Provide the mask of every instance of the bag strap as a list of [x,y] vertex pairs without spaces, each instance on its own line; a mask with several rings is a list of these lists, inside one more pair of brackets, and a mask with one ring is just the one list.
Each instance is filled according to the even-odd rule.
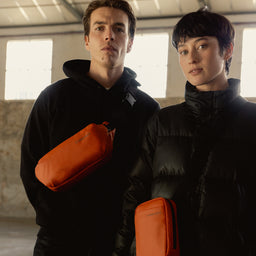
[[128,91],[125,96],[123,100],[123,102],[126,101],[129,103],[132,108],[134,104],[135,104],[136,100],[136,99],[134,95],[131,90],[132,89],[128,89]]

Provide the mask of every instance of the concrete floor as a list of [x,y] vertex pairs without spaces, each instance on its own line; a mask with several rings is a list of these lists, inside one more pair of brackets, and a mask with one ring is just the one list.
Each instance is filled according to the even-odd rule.
[[0,218],[0,256],[33,256],[33,250],[36,238],[37,230],[38,232],[38,227],[35,223],[35,220],[25,219]]

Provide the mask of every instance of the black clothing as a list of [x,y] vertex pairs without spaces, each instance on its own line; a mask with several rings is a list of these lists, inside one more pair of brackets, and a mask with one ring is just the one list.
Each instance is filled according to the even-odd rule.
[[[125,68],[121,77],[111,89],[107,90],[86,74],[89,70],[90,62],[85,60],[73,60],[65,63],[63,67],[65,74],[69,77],[51,85],[41,92],[33,107],[26,126],[22,143],[21,164],[21,177],[28,197],[36,212],[36,222],[41,227],[38,236],[41,240],[40,244],[49,244],[49,246],[61,243],[78,248],[82,245],[85,251],[81,251],[81,255],[104,255],[111,255],[113,235],[119,220],[121,196],[126,185],[128,172],[138,153],[138,145],[140,145],[144,126],[149,117],[159,108],[158,103],[137,88],[138,84],[135,79],[136,75],[132,70]],[[105,166],[91,175],[69,190],[62,192],[53,192],[43,185],[36,179],[34,169],[39,159],[45,154],[60,143],[80,130],[90,123],[101,123],[108,120],[116,129],[112,161]],[[129,92],[136,101],[132,107],[125,98]],[[52,255],[48,253],[35,255]],[[65,247],[61,246],[63,250],[65,253]]]
[[200,92],[193,86],[187,82],[186,87],[185,102],[162,109],[152,117],[147,126],[143,143],[141,155],[131,174],[129,188],[125,194],[125,198],[123,211],[124,219],[117,238],[115,251],[116,255],[127,255],[134,233],[134,209],[138,204],[151,198],[162,197],[173,199],[177,205],[178,224],[180,240],[181,256],[189,256],[193,255],[202,256],[256,256],[256,211],[255,196],[256,168],[255,164],[256,148],[256,104],[248,102],[239,95],[239,81],[234,79],[228,79],[229,87],[223,91]]

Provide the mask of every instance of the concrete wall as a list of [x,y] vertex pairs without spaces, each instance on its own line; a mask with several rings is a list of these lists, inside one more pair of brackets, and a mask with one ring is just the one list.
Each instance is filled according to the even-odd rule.
[[9,216],[26,217],[33,216],[33,211],[25,195],[24,190],[19,175],[20,151],[20,144],[26,120],[34,101],[0,101],[0,216]]
[[[12,39],[53,38],[53,59],[52,80],[53,82],[64,77],[62,70],[62,65],[65,60],[76,58],[89,58],[89,54],[85,51],[84,46],[83,35],[81,26],[74,25],[63,27],[64,26],[15,29],[4,29],[0,30],[0,216],[27,217],[34,217],[34,212],[26,197],[19,175],[20,153],[20,145],[23,132],[27,118],[34,101],[4,101],[4,93],[6,46],[8,40]],[[158,99],[162,107],[177,103],[183,100],[185,80],[178,64],[178,58],[176,52],[170,44],[168,59],[167,97],[164,99]],[[256,21],[256,17],[249,17],[250,23],[249,25],[244,17],[231,17],[235,24],[236,32],[236,38],[234,55],[230,73],[231,77],[240,78],[242,36],[243,28],[249,26],[254,26],[252,20]],[[173,25],[177,20],[140,21],[138,25],[138,32],[167,31],[171,34]]]

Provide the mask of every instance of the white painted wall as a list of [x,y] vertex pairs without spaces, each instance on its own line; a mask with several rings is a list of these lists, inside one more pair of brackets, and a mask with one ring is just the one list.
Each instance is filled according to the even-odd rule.
[[[13,29],[0,29],[0,99],[4,99],[4,93],[6,49],[7,40],[18,39],[53,38],[53,57],[52,82],[60,79],[64,77],[62,70],[62,66],[65,61],[70,59],[79,58],[89,59],[89,55],[84,46],[83,29],[82,25],[70,25],[66,26],[40,27]],[[235,48],[230,73],[230,77],[240,78],[242,42],[242,38],[243,28],[250,26],[256,27],[256,15],[238,15],[228,17],[234,24],[236,32]],[[178,57],[176,51],[173,47],[170,42],[169,47],[168,60],[168,69],[167,88],[166,97],[183,97],[184,93],[184,86],[185,80],[178,64]],[[157,31],[162,32],[164,31],[169,33],[171,41],[172,28],[179,19],[163,19],[161,20],[154,20],[138,21],[137,31],[140,33],[143,32],[152,32]]]

